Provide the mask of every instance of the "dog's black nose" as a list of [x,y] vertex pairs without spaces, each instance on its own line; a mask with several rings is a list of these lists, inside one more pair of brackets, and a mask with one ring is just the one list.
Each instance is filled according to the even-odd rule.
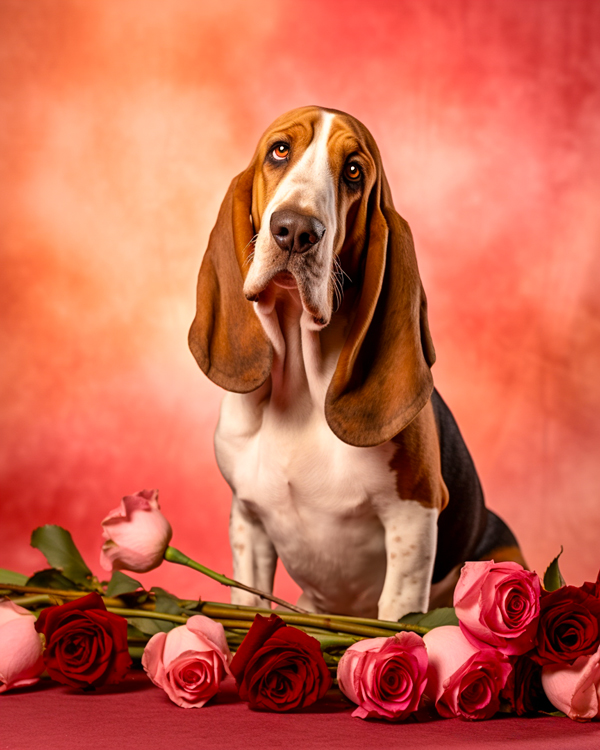
[[303,253],[307,251],[321,239],[325,232],[325,227],[317,218],[289,210],[281,210],[273,213],[270,222],[270,229],[276,243],[282,250],[290,252]]

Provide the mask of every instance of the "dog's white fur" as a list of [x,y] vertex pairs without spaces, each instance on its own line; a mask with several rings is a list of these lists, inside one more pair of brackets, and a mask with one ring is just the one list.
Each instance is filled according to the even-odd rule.
[[[314,611],[367,616],[394,621],[410,611],[427,611],[436,546],[438,509],[426,507],[410,497],[399,499],[390,461],[396,447],[390,442],[373,448],[352,447],[337,438],[326,423],[323,401],[351,320],[350,305],[343,306],[325,329],[304,308],[297,288],[283,288],[272,282],[253,307],[274,349],[271,377],[260,389],[248,394],[226,393],[215,438],[217,462],[233,491],[230,531],[235,579],[271,593],[277,557],[304,591],[299,603]],[[323,112],[312,143],[279,184],[264,213],[244,291],[260,285],[276,249],[269,228],[271,214],[285,206],[317,217],[327,229],[316,250],[328,272],[315,282],[313,297],[327,322],[331,319],[331,274],[337,228],[336,193],[326,141],[335,114]],[[232,602],[251,605],[266,604],[249,594],[232,589]]]

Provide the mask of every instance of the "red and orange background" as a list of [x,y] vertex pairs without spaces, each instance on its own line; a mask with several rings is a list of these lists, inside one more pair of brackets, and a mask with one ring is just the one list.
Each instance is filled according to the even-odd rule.
[[[68,528],[97,574],[101,520],[126,493],[157,487],[178,548],[220,572],[231,572],[227,534],[229,491],[215,464],[212,440],[222,392],[202,375],[187,349],[186,334],[194,312],[196,274],[228,181],[248,164],[260,134],[277,115],[293,107],[314,103],[351,112],[370,128],[379,144],[398,210],[411,224],[430,308],[430,322],[438,357],[433,379],[457,418],[478,467],[489,504],[513,526],[531,566],[540,572],[563,544],[562,570],[572,584],[595,578],[600,559],[600,5],[592,0],[374,0],[367,2],[247,0],[0,0],[0,134],[1,352],[0,565],[27,573],[43,567],[42,556],[27,545],[34,526],[55,522]],[[228,591],[198,574],[167,564],[142,579],[184,595],[228,600]],[[294,598],[295,585],[280,571],[275,591]]]

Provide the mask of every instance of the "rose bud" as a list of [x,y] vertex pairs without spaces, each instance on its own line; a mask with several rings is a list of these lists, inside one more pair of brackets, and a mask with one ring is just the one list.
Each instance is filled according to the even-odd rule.
[[542,685],[549,700],[555,708],[565,713],[569,718],[581,721],[593,719],[599,717],[600,693],[600,649],[591,655],[578,657],[572,665],[554,664],[544,666],[542,670]]
[[58,682],[74,687],[95,687],[121,682],[131,664],[127,640],[127,621],[119,615],[107,612],[101,597],[94,592],[86,596],[59,606],[52,606],[42,611],[35,625],[37,631],[45,635],[46,645],[43,655],[45,666],[50,677]]
[[225,675],[230,673],[229,664],[231,657],[223,626],[202,615],[197,615],[189,618],[185,625],[177,627],[166,633],[162,632],[154,635],[146,645],[142,659],[142,665],[153,683],[164,690],[172,701],[183,708],[200,708],[217,693],[220,684]]
[[497,650],[489,648],[480,650],[469,643],[458,626],[442,626],[429,631],[423,638],[427,649],[429,662],[425,695],[434,702],[438,713],[445,718],[457,717],[468,720],[474,720],[491,718],[497,711],[500,704],[499,695],[505,684],[511,669],[509,658]]
[[565,663],[570,664],[580,657],[595,653],[600,643],[600,599],[574,586],[564,586],[552,592],[544,592],[541,599],[537,649],[530,657],[540,664]]
[[231,670],[238,686],[240,699],[249,702],[250,708],[271,710],[280,712],[308,706],[324,696],[331,685],[331,678],[323,657],[318,640],[296,628],[288,626],[274,613],[268,619],[257,614],[251,627],[231,662]]
[[352,717],[384,719],[398,721],[405,719],[418,708],[419,702],[425,688],[428,661],[423,639],[414,633],[402,632],[388,638],[382,637],[362,640],[350,646],[339,661],[337,675],[340,691],[358,706],[353,713]]
[[35,628],[36,618],[32,613],[8,600],[0,602],[0,693],[13,688],[23,687],[35,684],[39,679],[44,667],[42,656],[42,641]]
[[102,521],[104,542],[100,558],[101,567],[107,571],[126,570],[142,573],[158,567],[161,563],[172,536],[171,526],[160,510],[157,490],[144,490],[133,495],[124,497],[119,508],[114,510]]
[[465,563],[454,593],[454,605],[461,629],[467,640],[480,649],[493,647],[508,655],[517,655],[527,652],[535,646],[539,613],[540,583],[537,574],[527,571],[519,563],[509,562],[478,561]]
[[552,706],[545,694],[542,685],[542,667],[531,659],[528,655],[523,655],[516,658],[502,694],[501,698],[509,703],[513,712],[520,716],[525,714],[543,711],[552,712]]

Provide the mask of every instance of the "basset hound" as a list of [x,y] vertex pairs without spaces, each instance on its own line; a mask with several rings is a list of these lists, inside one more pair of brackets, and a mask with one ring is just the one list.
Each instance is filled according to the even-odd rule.
[[[298,603],[313,611],[397,620],[408,612],[423,612],[451,593],[460,565],[470,559],[523,560],[514,536],[498,517],[486,509],[474,465],[451,413],[433,386],[431,369],[436,357],[429,330],[426,301],[408,225],[395,210],[376,143],[367,129],[351,115],[311,105],[280,116],[264,133],[249,167],[233,180],[223,202],[200,269],[197,291],[197,311],[188,337],[191,350],[205,375],[226,390],[214,441],[219,468],[234,493],[229,524],[234,578],[271,594],[278,557],[303,592]],[[255,606],[264,602],[234,588],[231,601]]]

